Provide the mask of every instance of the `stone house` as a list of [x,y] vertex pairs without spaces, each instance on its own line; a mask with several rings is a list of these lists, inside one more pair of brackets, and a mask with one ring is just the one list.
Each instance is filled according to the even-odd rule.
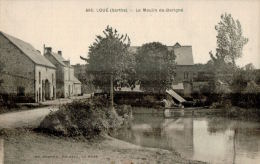
[[65,98],[73,96],[80,95],[81,93],[81,83],[74,75],[74,68],[70,65],[70,61],[69,60],[65,60],[62,55],[62,51],[58,51],[57,53],[52,52],[52,48],[50,47],[44,47],[44,55],[52,64],[56,66],[56,77],[57,92],[56,90],[57,97],[61,98]]
[[0,77],[3,81],[0,90],[0,94],[6,96],[14,98],[22,98],[18,100],[29,102],[41,102],[47,100],[56,99],[56,67],[43,56],[39,51],[34,48],[31,44],[9,35],[2,32],[0,32],[0,60],[4,63],[4,67]]
[[193,89],[192,86],[194,77],[198,76],[197,75],[197,72],[195,68],[194,70],[194,63],[192,50],[192,46],[184,46],[180,45],[178,42],[173,46],[168,46],[168,50],[173,51],[176,56],[176,73],[174,79],[173,85],[180,84],[178,85],[182,84],[183,85],[183,89],[182,94],[184,97],[190,97],[191,94]]

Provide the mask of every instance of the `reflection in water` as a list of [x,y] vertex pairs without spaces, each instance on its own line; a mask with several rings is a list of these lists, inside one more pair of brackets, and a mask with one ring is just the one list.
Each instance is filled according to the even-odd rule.
[[161,140],[165,140],[168,142],[168,146],[169,146],[173,149],[175,149],[182,154],[185,152],[188,156],[192,156],[193,154],[193,146],[194,148],[193,141],[193,120],[191,119],[165,119],[165,120],[162,125],[163,137]]
[[117,137],[123,140],[147,147],[156,147],[171,150],[175,150],[181,153],[185,157],[191,159],[205,161],[212,163],[260,163],[260,124],[256,122],[235,121],[224,118],[176,118],[166,119],[161,116],[145,114],[139,114],[134,116],[134,118],[131,129],[122,130]]

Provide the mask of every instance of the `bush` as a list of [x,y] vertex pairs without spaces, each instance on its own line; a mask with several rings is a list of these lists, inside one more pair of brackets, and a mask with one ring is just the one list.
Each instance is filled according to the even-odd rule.
[[72,136],[78,136],[82,135],[88,138],[104,133],[108,133],[112,131],[117,130],[121,126],[123,122],[122,118],[118,116],[114,109],[109,108],[109,104],[106,99],[98,98],[90,100],[82,100],[74,101],[69,104],[63,105],[58,111],[50,113],[41,123],[38,129],[42,131],[57,135]]
[[228,109],[232,107],[232,104],[230,100],[228,99],[224,100],[222,100],[218,102],[215,102],[211,104],[210,108],[215,109],[220,109],[218,108],[224,109]]

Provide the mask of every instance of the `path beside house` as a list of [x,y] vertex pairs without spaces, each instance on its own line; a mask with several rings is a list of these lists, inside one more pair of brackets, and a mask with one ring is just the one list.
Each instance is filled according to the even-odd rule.
[[82,96],[73,97],[69,99],[58,99],[51,101],[42,102],[43,105],[47,105],[49,106],[34,109],[16,112],[15,112],[0,114],[0,129],[3,128],[13,128],[28,127],[30,128],[37,127],[44,118],[47,115],[52,111],[57,111],[59,107],[57,106],[59,105],[69,103],[77,99],[83,99],[90,98],[91,96],[91,94],[87,94]]
[[55,111],[59,109],[56,107],[43,107],[45,108],[41,108],[32,110],[28,110],[24,111],[16,112],[1,114],[0,117],[0,129],[5,128],[11,128],[30,127],[37,127],[47,114],[48,115],[51,111]]
[[55,105],[55,106],[63,104],[70,103],[74,100],[86,99],[91,98],[92,95],[93,97],[93,94],[85,94],[81,96],[76,96],[69,98],[62,98],[48,101],[42,102],[41,103],[41,104],[46,105]]

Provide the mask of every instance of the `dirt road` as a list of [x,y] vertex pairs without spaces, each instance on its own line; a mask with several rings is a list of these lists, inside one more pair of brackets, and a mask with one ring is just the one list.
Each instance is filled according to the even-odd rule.
[[23,111],[15,112],[10,113],[0,114],[0,129],[5,128],[12,128],[29,127],[29,128],[33,127],[37,127],[44,118],[44,117],[50,113],[50,111],[54,111],[58,110],[59,106],[60,105],[68,103],[70,103],[74,100],[85,99],[91,98],[92,94],[86,94],[82,96],[77,96],[69,98],[63,99],[58,99],[51,101],[42,102],[41,104],[44,105],[49,105],[46,107],[44,107],[36,109]]
[[54,111],[58,110],[58,107],[54,107],[50,106],[49,107],[45,107],[37,109],[22,111],[9,113],[1,114],[0,117],[0,129],[5,128],[11,128],[28,127],[37,127],[44,118],[44,117],[50,113],[50,111]]

